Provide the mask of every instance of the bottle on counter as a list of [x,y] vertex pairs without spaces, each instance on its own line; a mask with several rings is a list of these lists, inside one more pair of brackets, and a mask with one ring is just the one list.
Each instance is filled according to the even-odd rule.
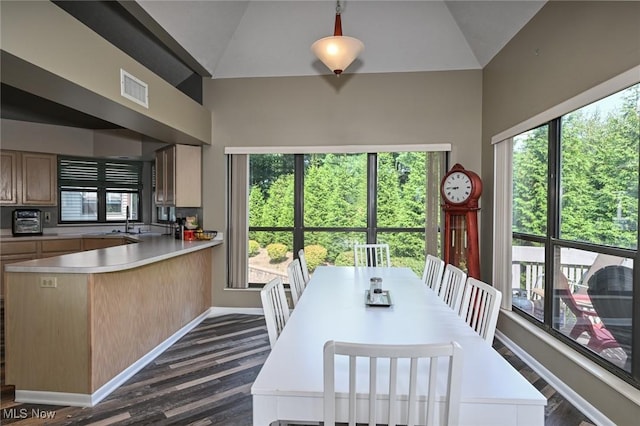
[[175,229],[175,239],[183,240],[184,236],[184,223],[182,218],[176,218]]

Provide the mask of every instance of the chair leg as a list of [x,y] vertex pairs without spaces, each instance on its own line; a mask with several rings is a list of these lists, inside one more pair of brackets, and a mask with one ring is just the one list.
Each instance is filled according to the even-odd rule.
[[575,340],[585,332],[589,333],[590,334],[588,329],[584,324],[580,324],[578,321],[573,327],[569,335],[571,338]]

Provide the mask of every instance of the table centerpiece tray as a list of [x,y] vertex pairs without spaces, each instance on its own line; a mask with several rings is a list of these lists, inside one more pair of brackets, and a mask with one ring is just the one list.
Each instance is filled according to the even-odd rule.
[[378,293],[374,293],[374,297],[372,298],[369,297],[370,293],[370,290],[365,290],[365,303],[367,306],[382,307],[388,307],[392,305],[390,294],[389,290],[384,290]]

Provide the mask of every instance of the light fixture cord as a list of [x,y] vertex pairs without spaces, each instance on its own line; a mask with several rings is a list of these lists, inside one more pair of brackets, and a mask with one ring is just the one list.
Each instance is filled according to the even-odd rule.
[[336,2],[336,13],[334,29],[334,36],[342,36],[341,14],[341,10],[340,1],[338,0]]

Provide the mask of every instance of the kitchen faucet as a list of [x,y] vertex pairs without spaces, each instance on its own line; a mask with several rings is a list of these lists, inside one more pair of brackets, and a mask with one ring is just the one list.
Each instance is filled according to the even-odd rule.
[[126,209],[125,227],[125,231],[123,232],[128,233],[129,231],[129,224],[130,212],[130,208],[127,204]]

